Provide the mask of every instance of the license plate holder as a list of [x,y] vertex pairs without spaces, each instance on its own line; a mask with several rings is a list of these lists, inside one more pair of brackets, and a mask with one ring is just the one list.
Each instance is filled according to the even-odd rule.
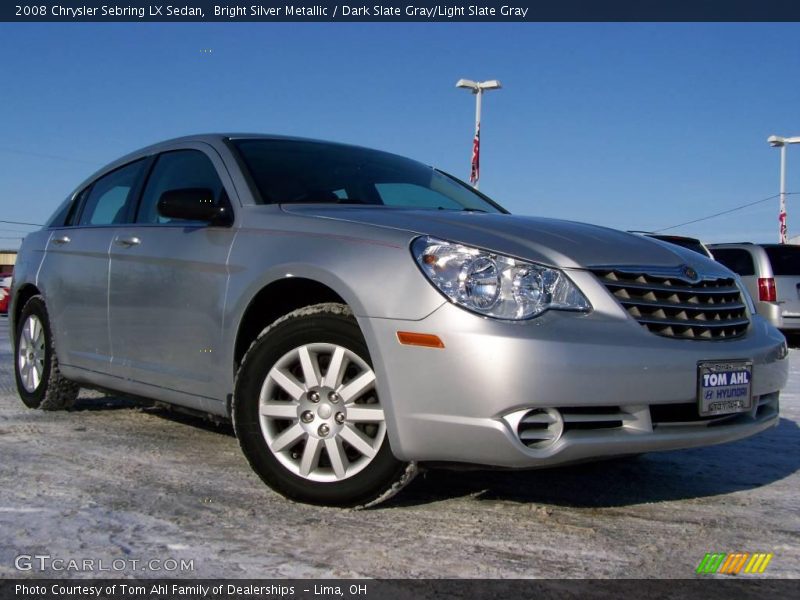
[[700,417],[706,417],[739,413],[751,410],[753,406],[752,385],[752,361],[703,361],[698,363],[698,409]]

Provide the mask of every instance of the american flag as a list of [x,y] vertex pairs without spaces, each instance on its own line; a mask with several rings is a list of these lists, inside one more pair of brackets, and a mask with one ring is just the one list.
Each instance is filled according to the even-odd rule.
[[480,173],[479,159],[480,149],[480,127],[477,125],[473,143],[471,166],[470,185],[476,186],[478,182]]
[[780,243],[784,244],[788,243],[788,235],[786,219],[787,216],[785,208],[782,207],[779,216],[779,229]]

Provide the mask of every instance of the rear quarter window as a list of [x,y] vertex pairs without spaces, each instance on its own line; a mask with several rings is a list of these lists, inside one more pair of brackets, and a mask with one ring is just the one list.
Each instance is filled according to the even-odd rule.
[[741,249],[731,249],[715,248],[712,252],[715,259],[716,260],[741,276],[751,276],[755,274],[754,262],[751,255],[748,251]]
[[768,246],[764,247],[771,263],[774,276],[800,276],[800,246],[786,245],[780,246]]

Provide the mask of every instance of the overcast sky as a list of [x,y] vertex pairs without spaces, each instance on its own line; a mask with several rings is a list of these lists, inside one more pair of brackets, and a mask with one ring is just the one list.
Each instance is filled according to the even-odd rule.
[[[41,223],[78,183],[102,165],[137,147],[183,134],[212,131],[271,132],[349,142],[404,154],[468,179],[474,111],[473,97],[453,86],[458,78],[500,79],[504,87],[484,97],[481,189],[515,213],[580,220],[625,229],[661,229],[777,194],[780,153],[766,144],[768,134],[800,135],[800,24],[245,24],[4,24],[0,24],[0,219]],[[672,231],[712,241],[777,240],[777,198],[731,214]],[[800,148],[789,148],[789,190],[800,192]],[[800,197],[789,196],[789,233],[800,234]],[[23,228],[0,223],[0,247],[16,247],[15,235]]]

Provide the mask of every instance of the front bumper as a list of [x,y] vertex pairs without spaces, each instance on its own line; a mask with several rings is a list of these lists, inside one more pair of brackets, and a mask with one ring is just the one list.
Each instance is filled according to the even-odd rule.
[[[388,433],[394,454],[402,460],[445,461],[518,468],[533,468],[603,457],[716,444],[747,437],[777,424],[779,393],[789,375],[784,337],[760,317],[754,316],[746,336],[734,340],[700,341],[662,338],[645,330],[612,301],[587,315],[552,311],[528,322],[506,322],[479,317],[448,303],[421,321],[359,318],[378,376],[378,390],[387,414]],[[744,359],[753,361],[752,390],[755,402],[752,411],[720,419],[700,420],[691,414],[696,395],[698,361]],[[557,442],[544,447],[530,447],[520,438],[519,419],[535,408],[553,408],[579,416],[583,425],[564,429]],[[436,334],[444,341],[445,349],[400,345],[396,333],[400,331]],[[591,414],[603,414],[604,423],[593,427]]]

